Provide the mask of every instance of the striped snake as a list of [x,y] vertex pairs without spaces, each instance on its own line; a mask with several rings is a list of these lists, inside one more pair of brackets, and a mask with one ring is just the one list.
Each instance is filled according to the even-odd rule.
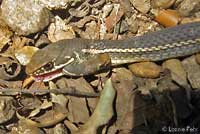
[[26,72],[34,76],[38,80],[42,80],[47,81],[53,79],[62,75],[86,75],[94,73],[100,69],[103,63],[99,62],[99,60],[95,66],[96,60],[103,54],[107,54],[111,60],[111,65],[117,65],[121,64],[137,62],[146,61],[158,61],[176,57],[180,57],[194,54],[200,52],[200,22],[194,22],[192,23],[180,25],[162,30],[145,34],[145,35],[122,40],[104,40],[78,39],[69,39],[63,40],[53,43],[42,49],[36,52],[33,56],[30,62],[26,67]]

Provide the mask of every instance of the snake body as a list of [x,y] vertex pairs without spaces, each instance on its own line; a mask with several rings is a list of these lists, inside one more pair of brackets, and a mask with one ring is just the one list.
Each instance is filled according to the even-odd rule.
[[[87,61],[96,55],[103,54],[108,54],[111,59],[112,65],[144,61],[158,61],[171,58],[185,56],[200,52],[200,22],[193,22],[195,23],[184,24],[158,31],[148,33],[144,35],[122,40],[104,40],[78,39],[69,39],[63,40],[53,43],[42,49],[36,52],[29,63],[26,68],[26,73],[31,74],[38,75],[55,72],[55,70],[61,69],[65,72],[74,72],[72,73],[66,73],[70,75],[73,74],[77,75],[82,74],[82,75],[87,74],[87,67],[94,67],[88,64],[92,63]],[[93,71],[97,71],[94,68]]]
[[122,40],[117,40],[113,41],[109,40],[87,41],[89,45],[88,44],[88,48],[81,50],[84,52],[94,54],[104,53],[108,53],[109,54],[111,58],[112,64],[119,64],[135,62],[147,60],[152,61],[156,61],[177,57],[190,55],[195,53],[200,52],[200,22],[194,22],[196,23],[192,23],[169,28],[160,31],[148,33],[142,36],[140,36],[133,38]]

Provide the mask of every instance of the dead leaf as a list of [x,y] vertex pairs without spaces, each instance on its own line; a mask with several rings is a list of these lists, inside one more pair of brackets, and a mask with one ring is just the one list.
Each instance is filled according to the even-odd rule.
[[124,11],[119,7],[120,6],[116,4],[114,7],[113,11],[111,12],[110,16],[108,16],[105,20],[106,27],[109,33],[113,30],[114,27],[124,14]]
[[14,99],[12,97],[4,96],[0,96],[0,123],[3,123],[8,121],[13,117],[15,113],[15,109],[13,105],[14,103]]
[[114,113],[113,108],[113,103],[115,96],[116,92],[112,84],[111,79],[108,79],[105,84],[104,89],[102,92],[98,103],[97,106],[92,115],[89,119],[79,130],[76,134],[92,134],[96,133],[98,127],[103,125],[107,124],[112,117]]
[[64,21],[58,16],[55,16],[55,23],[51,23],[48,30],[48,37],[51,42],[54,42],[65,39],[70,39],[75,38],[75,33],[72,27],[68,25],[66,25]]
[[6,25],[0,17],[0,50],[2,50],[2,49],[5,45],[11,41],[11,37],[13,34],[9,29],[8,25],[7,27]]
[[0,55],[0,79],[9,80],[17,77],[21,71],[21,65],[14,59],[10,57],[1,57]]
[[34,124],[35,123],[30,120],[25,118],[21,119],[20,119],[17,126],[14,126],[11,131],[11,134],[26,134],[24,133],[33,134],[44,134],[44,132]]
[[70,96],[69,101],[68,107],[69,113],[67,116],[70,121],[72,122],[81,123],[79,122],[84,123],[88,120],[89,116],[89,112],[87,106],[87,104],[85,98],[81,98]]
[[20,64],[25,65],[27,65],[30,61],[33,55],[38,49],[37,47],[28,46],[24,46],[24,47],[20,49],[15,52],[15,56],[18,60],[20,63]]

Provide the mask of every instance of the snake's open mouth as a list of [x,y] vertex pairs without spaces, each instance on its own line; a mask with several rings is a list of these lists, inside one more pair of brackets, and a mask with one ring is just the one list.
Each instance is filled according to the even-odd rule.
[[34,79],[36,80],[34,81],[42,81],[46,82],[50,80],[54,79],[63,75],[62,70],[62,68],[51,72],[50,72],[42,74],[33,74]]

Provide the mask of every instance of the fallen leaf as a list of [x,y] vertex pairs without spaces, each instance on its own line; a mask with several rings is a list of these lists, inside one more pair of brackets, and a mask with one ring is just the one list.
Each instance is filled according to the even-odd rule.
[[102,92],[98,103],[97,106],[92,115],[86,123],[80,128],[78,132],[74,132],[77,134],[95,134],[98,128],[99,127],[103,125],[107,124],[112,117],[114,113],[113,107],[113,103],[115,96],[116,92],[112,84],[111,79],[108,79],[105,84],[104,88]]
[[20,63],[20,64],[25,65],[27,65],[30,61],[33,55],[38,49],[37,47],[28,46],[24,46],[24,47],[20,49],[15,52],[15,56],[18,60]]
[[55,16],[55,23],[51,23],[48,30],[48,37],[51,42],[54,42],[65,39],[70,39],[75,38],[75,33],[72,27],[68,25],[66,25],[64,21],[58,16]]

